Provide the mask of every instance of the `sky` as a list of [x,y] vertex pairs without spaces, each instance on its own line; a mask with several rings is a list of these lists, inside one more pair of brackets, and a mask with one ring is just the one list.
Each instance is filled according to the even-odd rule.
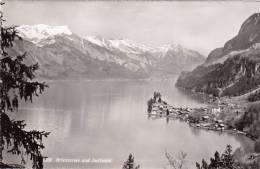
[[176,1],[172,2],[168,1],[123,1],[68,1],[7,1],[2,10],[7,21],[5,25],[40,24],[44,24],[56,26],[61,25],[67,25],[73,33],[83,36],[93,36],[98,35],[110,39],[126,38],[151,46],[161,46],[167,44],[179,44],[187,48],[196,50],[206,56],[209,52],[215,48],[223,46],[225,42],[233,37],[237,34],[242,23],[252,14],[260,11],[260,1],[195,1],[184,1],[186,2]]

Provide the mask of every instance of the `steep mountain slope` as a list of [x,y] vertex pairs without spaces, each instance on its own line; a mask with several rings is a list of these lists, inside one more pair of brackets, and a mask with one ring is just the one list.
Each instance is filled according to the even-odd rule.
[[170,45],[157,48],[149,47],[127,39],[113,39],[109,40],[99,36],[86,37],[82,38],[71,32],[67,26],[58,26],[36,25],[31,26],[27,25],[23,25],[17,28],[20,35],[24,40],[22,41],[16,41],[14,48],[9,51],[15,54],[21,54],[25,51],[27,51],[27,62],[34,63],[38,62],[40,66],[39,75],[43,77],[50,78],[82,77],[87,78],[147,78],[153,76],[169,76],[177,74],[184,70],[190,70],[204,61],[204,57],[197,52],[184,48],[179,45]]
[[260,84],[260,68],[259,70],[260,62],[260,14],[256,13],[249,17],[242,25],[240,29],[238,34],[232,39],[227,42],[224,47],[218,48],[212,51],[209,55],[205,63],[201,65],[196,68],[191,72],[183,72],[177,81],[176,85],[182,87],[199,92],[204,92],[215,95],[238,95],[243,94],[259,86]]

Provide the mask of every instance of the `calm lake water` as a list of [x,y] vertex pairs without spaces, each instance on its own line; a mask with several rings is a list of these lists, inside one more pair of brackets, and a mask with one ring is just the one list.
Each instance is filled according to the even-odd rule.
[[[231,144],[234,149],[241,145],[234,136],[210,131],[198,130],[191,128],[185,123],[175,120],[171,120],[167,123],[166,118],[158,119],[148,119],[147,112],[147,101],[152,95],[154,91],[159,91],[163,95],[163,99],[172,105],[180,107],[200,107],[204,104],[198,99],[182,92],[174,87],[174,80],[159,80],[157,81],[109,81],[81,82],[77,81],[67,82],[49,82],[50,86],[41,97],[35,99],[33,104],[29,103],[23,104],[19,112],[15,116],[20,119],[24,119],[28,125],[28,129],[43,129],[51,132],[51,135],[44,141],[46,148],[43,153],[54,161],[45,163],[46,168],[60,168],[64,167],[73,168],[120,168],[130,153],[134,154],[136,162],[141,165],[141,168],[162,168],[167,165],[167,161],[164,155],[166,150],[174,155],[181,151],[188,153],[187,164],[190,168],[195,168],[195,162],[204,158],[209,159],[217,149],[222,152],[227,144]],[[73,163],[55,162],[56,158],[71,159],[111,159],[112,163],[95,163],[91,162],[81,163]]]

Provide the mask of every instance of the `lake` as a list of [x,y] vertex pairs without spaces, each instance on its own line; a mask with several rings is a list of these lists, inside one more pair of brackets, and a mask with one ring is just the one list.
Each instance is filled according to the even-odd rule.
[[[10,115],[20,119],[24,119],[28,125],[27,129],[38,129],[50,131],[51,135],[44,142],[46,147],[43,153],[50,158],[45,164],[45,168],[122,168],[122,164],[131,152],[134,156],[136,162],[141,165],[141,168],[162,168],[168,164],[164,154],[166,150],[173,155],[182,151],[188,154],[186,164],[191,168],[195,168],[195,162],[204,158],[208,160],[213,155],[216,150],[223,152],[227,144],[231,144],[234,149],[240,146],[240,142],[233,136],[225,133],[221,134],[216,132],[195,129],[190,127],[185,123],[177,120],[155,119],[148,118],[147,111],[147,100],[152,96],[154,91],[159,91],[163,96],[161,97],[171,105],[179,107],[199,107],[204,106],[203,102],[203,98],[197,98],[179,90],[174,86],[175,80],[155,80],[123,81],[81,81],[49,82],[50,88],[47,89],[41,97],[35,98],[33,104],[29,103],[25,103],[20,107],[20,111],[16,114]],[[86,161],[78,162],[77,159]],[[88,161],[90,158],[95,161]]]

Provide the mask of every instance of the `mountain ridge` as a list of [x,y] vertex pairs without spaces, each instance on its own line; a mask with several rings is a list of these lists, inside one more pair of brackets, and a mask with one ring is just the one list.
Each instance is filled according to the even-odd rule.
[[[32,26],[26,25],[21,26],[16,29],[24,40],[15,42],[14,48],[9,51],[15,54],[21,54],[26,51],[28,55],[27,63],[34,63],[38,62],[40,66],[39,76],[52,78],[67,77],[102,78],[148,78],[154,76],[169,76],[177,74],[182,70],[188,70],[201,63],[204,61],[204,57],[198,52],[184,48],[179,45],[170,45],[157,48],[147,46],[128,39],[106,39],[100,36],[84,37],[79,36],[70,31],[68,27],[64,26],[50,26],[41,24]],[[171,64],[166,64],[169,60]]]
[[251,15],[248,19],[244,21],[237,35],[233,38],[229,40],[225,43],[223,47],[217,48],[211,51],[206,60],[203,64],[197,67],[191,72],[183,72],[179,77],[177,81],[176,85],[187,89],[192,90],[199,92],[203,92],[217,96],[234,96],[244,94],[260,86],[260,28],[260,13],[256,13]]

